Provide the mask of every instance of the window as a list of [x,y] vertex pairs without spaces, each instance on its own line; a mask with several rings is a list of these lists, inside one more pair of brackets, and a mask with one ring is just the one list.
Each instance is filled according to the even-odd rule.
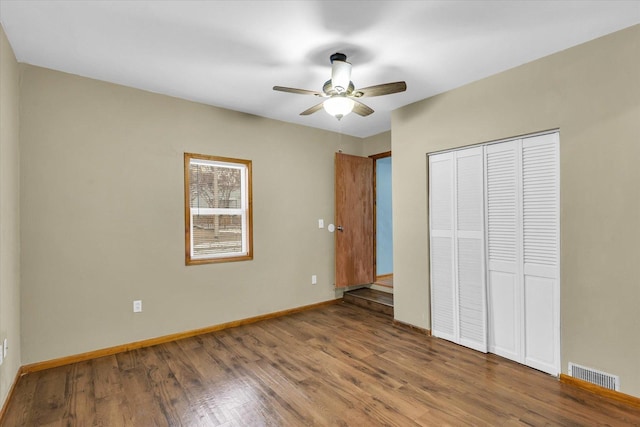
[[187,265],[248,260],[253,259],[252,244],[252,218],[251,161],[245,160],[185,153],[184,158],[185,188],[185,252]]

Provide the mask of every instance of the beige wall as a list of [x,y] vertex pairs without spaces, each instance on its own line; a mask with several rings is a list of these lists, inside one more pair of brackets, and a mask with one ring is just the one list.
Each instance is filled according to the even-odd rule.
[[369,156],[386,152],[391,151],[391,132],[387,131],[367,138],[364,140],[362,156]]
[[[23,364],[36,362],[334,299],[333,235],[316,226],[319,218],[332,223],[334,202],[333,183],[334,152],[340,149],[349,154],[361,154],[363,140],[194,103],[31,66],[22,65],[21,104],[23,264],[22,287]],[[190,152],[248,159],[253,161],[254,259],[250,261],[185,267],[184,263],[183,152]],[[132,314],[132,300],[143,300],[143,313]],[[311,285],[311,274],[318,276],[318,285]]]
[[0,342],[7,337],[9,347],[7,355],[0,369],[0,408],[4,402],[21,363],[20,332],[20,186],[19,115],[19,69],[11,47],[3,30],[0,26]]
[[392,118],[394,217],[394,270],[396,319],[423,327],[430,328],[427,201],[427,153],[556,128],[560,128],[561,186],[561,338],[562,369],[566,374],[569,361],[620,375],[622,392],[640,396],[640,241],[640,99],[640,26],[635,26],[395,111]]

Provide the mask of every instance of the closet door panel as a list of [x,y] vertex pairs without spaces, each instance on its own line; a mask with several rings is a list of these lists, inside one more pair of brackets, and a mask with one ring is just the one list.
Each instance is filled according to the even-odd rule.
[[482,352],[487,352],[487,324],[484,243],[484,172],[483,146],[455,151],[456,197],[456,228],[455,232],[457,256],[457,288],[459,324],[459,343]]
[[486,192],[488,267],[488,291],[489,351],[519,362],[523,361],[522,340],[521,340],[523,300],[521,275],[520,224],[520,194],[519,167],[520,140],[486,146]]
[[559,373],[560,360],[559,339],[559,178],[559,154],[558,133],[525,138],[522,143],[523,249],[523,269],[525,288],[525,364],[554,375]]
[[455,283],[455,275],[454,242],[453,238],[454,224],[454,164],[453,153],[448,153],[429,156],[429,206],[430,238],[431,280],[431,327],[433,335],[439,337],[454,341],[456,336]]

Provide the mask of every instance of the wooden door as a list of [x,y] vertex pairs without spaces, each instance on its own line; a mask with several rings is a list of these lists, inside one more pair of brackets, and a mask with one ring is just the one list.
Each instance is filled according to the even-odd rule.
[[373,159],[340,153],[336,153],[335,162],[335,223],[336,227],[335,236],[335,287],[343,287],[373,283],[375,278],[374,265],[374,233],[373,172],[374,163]]

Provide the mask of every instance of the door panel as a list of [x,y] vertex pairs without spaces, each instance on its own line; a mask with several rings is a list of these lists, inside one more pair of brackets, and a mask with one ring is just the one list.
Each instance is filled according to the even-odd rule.
[[522,347],[522,318],[523,303],[520,260],[521,256],[519,227],[520,217],[519,144],[519,140],[487,146],[486,151],[487,183],[486,187],[487,213],[488,268],[489,307],[490,351],[494,353],[521,363],[524,361]]
[[525,289],[525,364],[554,375],[558,375],[560,366],[559,307],[559,147],[558,133],[526,138],[522,140],[523,246],[523,266]]
[[455,164],[455,215],[456,219],[454,230],[456,253],[457,306],[459,322],[459,343],[482,352],[487,352],[488,347],[487,332],[487,311],[485,275],[484,202],[483,192],[484,182],[484,151],[482,147],[474,147],[454,152]]
[[555,303],[553,296],[555,285],[555,280],[536,277],[525,277],[525,309],[526,317],[525,321],[526,355],[525,363],[529,366],[553,374],[557,374],[556,370],[554,341],[555,329],[554,321]]
[[374,265],[373,240],[375,230],[374,226],[373,199],[373,171],[374,163],[373,159],[340,153],[336,153],[335,160],[335,222],[336,226],[335,239],[335,276],[335,287],[342,287],[373,283],[375,278]]
[[454,182],[453,169],[453,157],[452,152],[429,156],[429,171],[430,199],[429,203],[430,237],[432,326],[431,332],[435,336],[457,342],[456,324],[455,293],[453,223],[454,213],[453,186]]
[[517,290],[515,285],[516,279],[515,274],[496,271],[489,271],[488,288],[488,305],[489,317],[488,322],[490,326],[489,341],[489,352],[517,361],[521,360],[519,352],[520,343],[519,339],[520,333],[519,310],[519,300]]

